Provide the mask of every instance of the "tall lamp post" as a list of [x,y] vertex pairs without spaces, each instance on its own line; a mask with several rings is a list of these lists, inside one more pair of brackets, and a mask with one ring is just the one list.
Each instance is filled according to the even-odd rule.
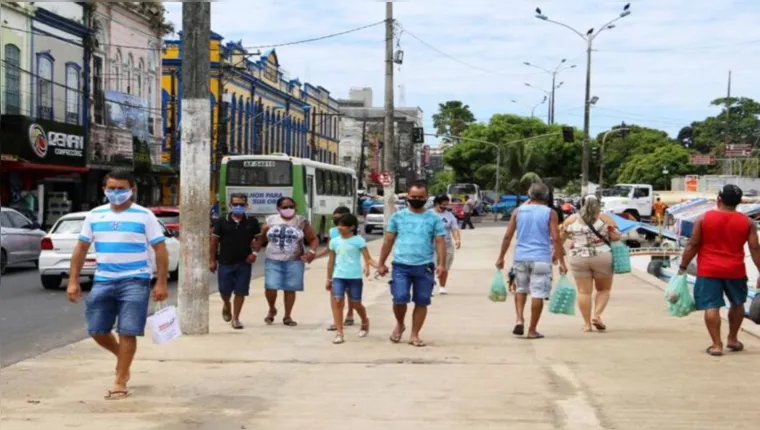
[[[552,115],[552,95],[553,91],[548,91],[542,88],[533,85],[529,83],[525,83],[525,86],[535,89],[544,93],[547,98],[548,96],[548,101],[549,101],[547,109],[547,124],[551,125]],[[562,86],[563,82],[559,82],[561,83],[555,88],[558,88]]]
[[[552,76],[552,89],[549,96],[549,107],[548,124],[551,125],[555,122],[554,114],[555,108],[555,90],[560,88],[564,82],[556,83],[556,76],[562,71],[578,67],[575,65],[565,66],[566,60],[564,57],[554,69],[547,69],[529,62],[522,63],[527,66],[536,68],[543,71]],[[527,84],[525,85],[532,86]]]
[[540,8],[536,8],[536,18],[567,28],[580,37],[585,41],[587,46],[585,94],[584,111],[584,136],[582,166],[582,194],[587,194],[589,171],[590,133],[590,111],[591,63],[591,55],[593,42],[599,34],[608,29],[611,29],[615,27],[614,23],[631,14],[629,2],[623,7],[623,11],[615,18],[606,23],[597,29],[590,28],[585,34],[568,25],[558,21],[550,20],[547,15],[543,14]]
[[[528,105],[522,105],[525,106],[531,110],[531,118],[535,117],[535,109],[539,107],[542,104],[546,102],[548,97],[546,95],[542,100],[542,101],[532,106]],[[517,102],[516,100],[511,100],[512,103],[518,104],[522,104]]]

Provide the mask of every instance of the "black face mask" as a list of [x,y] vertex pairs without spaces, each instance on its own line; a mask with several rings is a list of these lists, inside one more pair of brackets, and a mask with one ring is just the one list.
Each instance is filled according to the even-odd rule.
[[423,208],[427,202],[424,200],[407,200],[408,203],[412,208],[417,209]]

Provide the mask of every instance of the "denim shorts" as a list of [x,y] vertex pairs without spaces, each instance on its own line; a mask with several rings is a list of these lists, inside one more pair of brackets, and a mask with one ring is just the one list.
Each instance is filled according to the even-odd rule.
[[725,306],[724,293],[728,300],[731,306],[744,306],[748,296],[748,287],[746,279],[728,279],[697,277],[694,286],[694,297],[697,310],[703,310],[721,308]]
[[224,296],[229,296],[234,293],[237,296],[248,296],[252,271],[252,265],[248,263],[241,263],[237,264],[219,264],[217,276],[218,278],[218,289],[220,294]]
[[265,289],[271,290],[294,291],[299,292],[304,290],[304,279],[305,263],[299,260],[289,261],[284,261],[265,259]]
[[363,281],[361,278],[357,279],[348,279],[334,278],[332,281],[332,296],[336,299],[342,299],[347,293],[349,297],[349,301],[356,302],[361,302],[363,290]]
[[532,298],[541,299],[549,299],[551,294],[552,286],[552,264],[544,262],[520,262],[516,261],[513,266],[515,273],[516,292],[522,294],[530,294]]
[[409,265],[398,263],[393,263],[390,284],[391,293],[394,304],[407,304],[411,301],[420,306],[430,306],[434,287],[435,267],[433,263],[421,265]]
[[116,323],[118,333],[123,336],[143,336],[145,329],[148,313],[150,293],[150,279],[129,278],[109,281],[96,281],[86,299],[86,307],[85,314],[88,333],[94,335],[111,333]]

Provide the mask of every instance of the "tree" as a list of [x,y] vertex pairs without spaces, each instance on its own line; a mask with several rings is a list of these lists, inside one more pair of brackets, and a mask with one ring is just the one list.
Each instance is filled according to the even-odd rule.
[[704,154],[712,153],[718,155],[724,154],[724,144],[728,134],[728,142],[735,144],[757,144],[760,140],[760,103],[750,98],[742,97],[719,98],[712,101],[711,106],[724,107],[718,115],[709,117],[701,121],[695,121],[680,130],[677,137],[682,146]]
[[[670,178],[674,176],[682,176],[688,174],[693,170],[689,163],[690,151],[675,142],[670,142],[656,148],[650,152],[638,152],[625,162],[620,171],[618,182],[625,183],[637,183],[650,184],[657,189],[670,189]],[[662,173],[666,169],[668,173]]]
[[449,101],[439,104],[439,112],[433,115],[433,122],[437,134],[443,136],[444,143],[455,143],[451,141],[444,136],[461,136],[470,125],[475,123],[476,119],[469,106],[464,104],[460,101]]
[[[636,155],[649,155],[655,152],[660,147],[673,145],[674,141],[664,131],[652,129],[635,125],[628,125],[629,132],[625,136],[619,132],[609,134],[604,144],[604,148],[600,147],[605,133],[600,133],[593,145],[599,147],[598,151],[603,155],[604,170],[603,179],[603,186],[611,185],[623,181],[620,177],[622,172],[630,162],[635,162]],[[598,178],[598,165],[599,160],[594,160],[594,164],[597,166],[596,170],[592,170],[591,178]],[[688,156],[689,150],[685,150],[687,155],[684,163],[688,166]],[[657,163],[657,170],[662,171],[662,163]]]
[[439,171],[435,173],[431,182],[429,186],[429,193],[432,195],[437,195],[446,194],[449,184],[455,183],[455,175],[453,171],[447,171]]

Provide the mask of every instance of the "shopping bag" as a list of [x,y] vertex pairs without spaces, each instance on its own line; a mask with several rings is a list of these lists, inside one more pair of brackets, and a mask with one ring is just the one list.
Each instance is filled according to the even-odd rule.
[[678,275],[672,277],[665,292],[665,297],[670,315],[676,317],[684,317],[696,310],[695,303],[688,286],[686,275]]
[[505,302],[507,297],[507,291],[503,277],[500,270],[497,270],[492,281],[491,286],[489,292],[489,299],[494,302]]
[[575,316],[576,293],[576,289],[567,275],[561,275],[558,281],[557,287],[551,297],[549,307],[549,312],[557,314]]
[[163,306],[158,303],[157,308],[154,314],[147,318],[147,325],[151,332],[152,341],[157,344],[167,344],[181,336],[181,330],[175,306]]
[[747,316],[749,319],[757,324],[760,324],[760,289],[756,291],[754,297],[750,304],[747,312]]
[[611,249],[613,260],[613,269],[615,274],[623,274],[630,273],[631,271],[630,252],[628,246],[617,240],[616,242],[611,242]]

